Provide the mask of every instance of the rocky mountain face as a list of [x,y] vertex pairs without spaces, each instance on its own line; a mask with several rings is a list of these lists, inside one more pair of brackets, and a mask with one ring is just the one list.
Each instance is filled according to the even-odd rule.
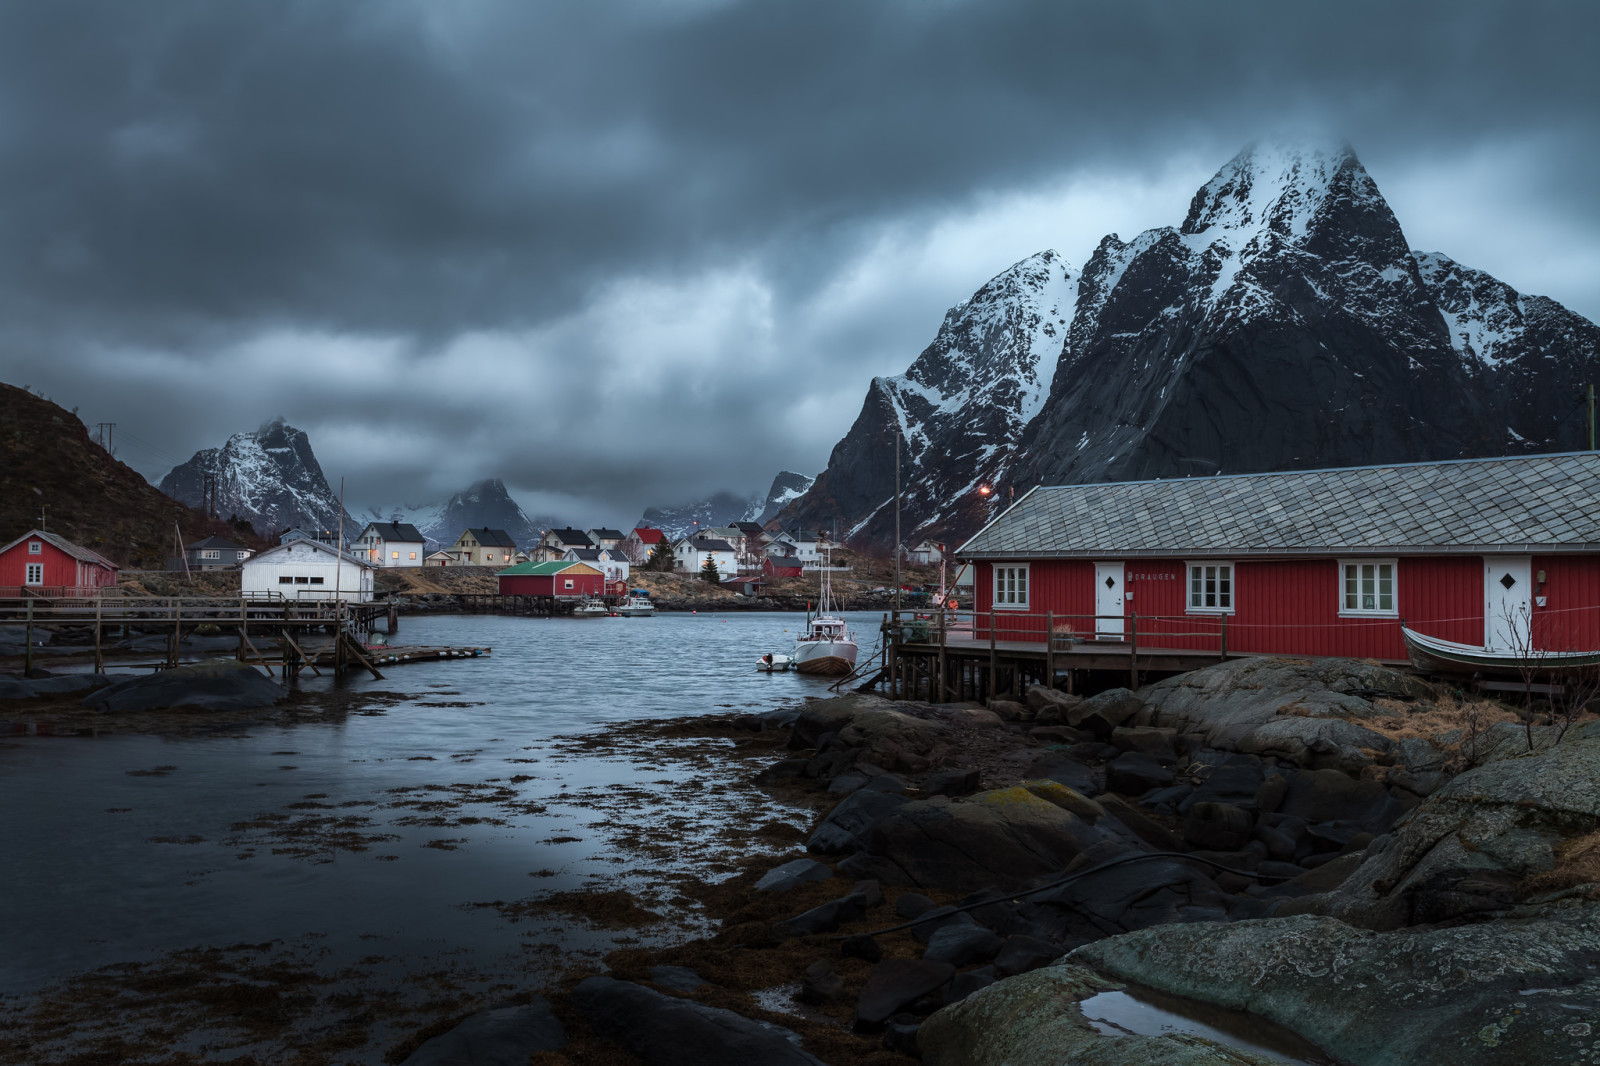
[[893,541],[894,438],[902,435],[903,537],[960,540],[982,523],[989,509],[973,488],[990,481],[1002,502],[1032,486],[1480,456],[1584,447],[1581,388],[1595,376],[1600,328],[1549,299],[1528,295],[1439,254],[1414,252],[1376,186],[1349,147],[1259,143],[1243,150],[1198,191],[1181,226],[1149,230],[1126,242],[1107,235],[1077,275],[1051,251],[1022,261],[947,315],[938,335],[902,378],[873,380],[860,415],[811,491],[784,514],[785,523],[821,524],[836,516],[862,546],[885,548]]
[[75,414],[22,388],[0,383],[0,546],[38,526],[59,534],[126,567],[160,569],[175,551],[176,530],[181,527],[184,542],[215,534],[256,544],[222,521],[212,521],[161,492],[136,471],[114,458],[95,442]]
[[520,547],[527,548],[538,542],[544,530],[558,524],[547,518],[531,519],[509,494],[500,478],[480,480],[442,502],[418,506],[410,505],[392,508],[370,508],[357,517],[360,524],[373,521],[410,523],[427,538],[429,551],[443,545],[453,544],[465,529],[486,527],[506,530]]
[[773,519],[789,504],[805,495],[812,487],[815,478],[790,471],[782,471],[775,478],[766,494],[741,495],[726,491],[716,493],[706,498],[675,506],[647,508],[636,525],[660,528],[673,538],[685,536],[697,528],[724,526],[741,521],[757,522],[764,525]]
[[216,479],[214,510],[218,516],[238,516],[250,523],[261,535],[269,537],[291,526],[313,529],[335,529],[343,515],[347,532],[354,524],[329,486],[305,433],[277,417],[253,432],[233,434],[222,447],[200,450],[187,462],[172,469],[159,483],[162,492],[190,506],[202,506],[208,474]]

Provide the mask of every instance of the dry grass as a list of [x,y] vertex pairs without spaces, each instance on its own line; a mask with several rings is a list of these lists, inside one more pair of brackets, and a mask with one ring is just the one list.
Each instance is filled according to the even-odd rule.
[[1587,884],[1600,884],[1600,830],[1564,841],[1556,847],[1556,864],[1552,869],[1527,877],[1519,887],[1524,897],[1559,891]]

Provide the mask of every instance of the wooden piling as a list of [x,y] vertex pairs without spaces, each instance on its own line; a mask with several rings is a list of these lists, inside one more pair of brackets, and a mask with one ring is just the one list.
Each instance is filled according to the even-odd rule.
[[1054,689],[1055,681],[1055,636],[1053,620],[1054,616],[1053,611],[1047,613],[1046,634],[1045,669],[1045,676],[1044,683],[1047,688]]
[[1137,659],[1138,649],[1137,616],[1136,612],[1130,614],[1130,681],[1129,688],[1136,691],[1138,687],[1138,672]]
[[26,676],[32,673],[33,664],[34,627],[33,623],[34,611],[34,601],[31,594],[26,603],[25,653],[24,672]]
[[95,658],[94,663],[94,669],[96,673],[103,673],[104,663],[102,645],[102,600],[97,594],[95,608],[94,639]]

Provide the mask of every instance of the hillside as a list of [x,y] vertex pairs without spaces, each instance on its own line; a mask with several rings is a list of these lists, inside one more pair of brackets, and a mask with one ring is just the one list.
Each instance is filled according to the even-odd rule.
[[112,457],[91,439],[85,426],[75,415],[52,402],[17,387],[0,383],[0,543],[6,543],[39,525],[42,508],[47,529],[102,554],[121,565],[133,568],[161,568],[174,549],[174,527],[182,528],[185,541],[215,533],[249,543],[242,533],[223,522],[208,519],[159,491],[133,469]]

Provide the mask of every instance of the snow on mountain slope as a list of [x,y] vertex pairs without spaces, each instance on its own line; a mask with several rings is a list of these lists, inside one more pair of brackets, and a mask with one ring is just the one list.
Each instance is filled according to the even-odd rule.
[[430,549],[454,543],[463,531],[469,528],[505,529],[520,548],[527,548],[537,543],[544,530],[558,524],[548,518],[532,519],[511,497],[500,479],[492,478],[479,481],[438,503],[385,508],[371,508],[363,514],[363,521],[402,522],[414,525],[426,538]]
[[168,473],[159,484],[162,492],[194,507],[203,505],[207,476],[216,478],[214,509],[220,517],[238,516],[250,522],[262,536],[270,536],[292,525],[310,529],[332,529],[338,527],[342,510],[337,496],[331,491],[305,433],[277,417],[253,432],[233,434],[221,448],[204,449]]

